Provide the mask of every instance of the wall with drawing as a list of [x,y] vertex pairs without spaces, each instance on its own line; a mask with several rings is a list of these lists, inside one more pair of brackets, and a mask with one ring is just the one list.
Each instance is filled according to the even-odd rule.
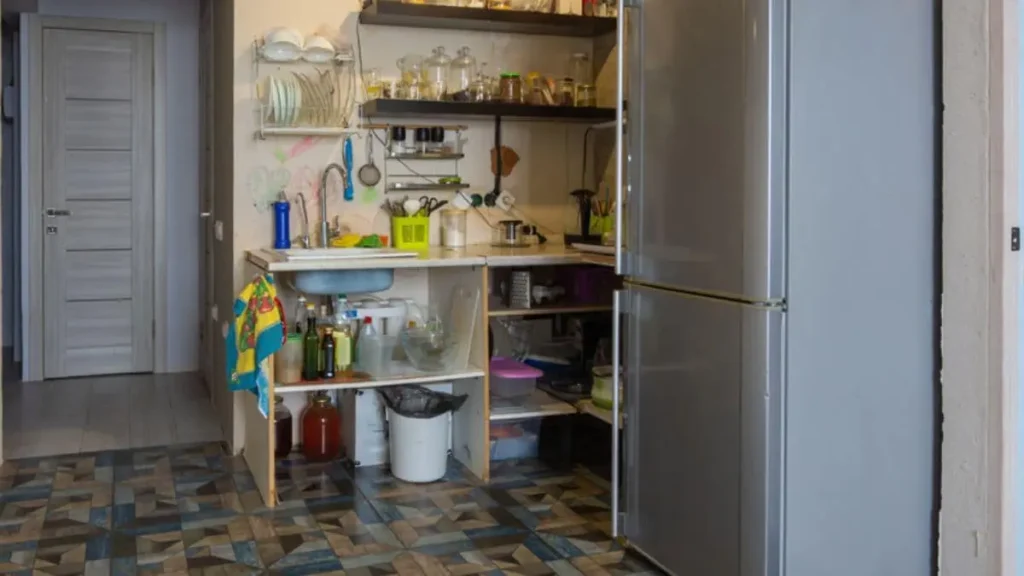
[[[236,52],[234,140],[235,173],[234,244],[238,288],[245,281],[244,252],[249,249],[269,246],[273,241],[273,213],[269,206],[283,189],[292,201],[292,236],[298,235],[302,228],[296,193],[304,193],[312,229],[318,228],[319,175],[329,162],[341,162],[342,138],[269,137],[264,140],[253,138],[259,126],[254,84],[258,79],[252,63],[252,42],[277,25],[295,28],[307,35],[325,26],[355,46],[365,68],[379,68],[386,79],[398,77],[397,59],[409,53],[427,56],[434,47],[443,45],[452,56],[462,46],[468,46],[479,63],[485,62],[491,74],[499,68],[522,72],[566,74],[572,52],[592,52],[593,42],[583,39],[367,26],[356,28],[359,0],[306,0],[288,3],[259,0],[236,4],[234,38]],[[556,242],[570,213],[569,192],[581,186],[584,125],[504,122],[503,144],[514,148],[521,160],[502,186],[516,196],[520,219],[531,221]],[[337,215],[343,228],[358,233],[390,234],[388,217],[378,208],[384,199],[383,182],[371,191],[354,179],[355,201],[344,202],[340,181],[332,177],[326,190],[330,217]],[[492,121],[456,121],[469,127],[463,134],[465,158],[459,163],[459,176],[473,187],[468,191],[484,193],[494,187],[489,158],[495,133]],[[494,208],[469,216],[469,243],[485,243],[491,240],[491,230],[485,219],[494,223],[508,216]],[[355,168],[366,160],[366,130],[358,131],[353,140]],[[452,119],[423,118],[405,119],[374,118],[374,122],[452,124]],[[440,244],[439,216],[433,216],[432,244]],[[374,149],[377,167],[384,169],[384,149],[378,142]],[[436,166],[421,162],[411,167],[430,174]],[[357,106],[350,122],[360,124]],[[592,188],[599,185],[589,176],[585,185]],[[439,193],[436,197],[449,200],[452,193]],[[393,165],[394,171],[405,171],[401,166]]]

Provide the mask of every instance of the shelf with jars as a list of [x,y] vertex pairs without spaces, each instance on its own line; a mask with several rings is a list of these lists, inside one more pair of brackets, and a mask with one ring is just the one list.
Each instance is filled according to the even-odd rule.
[[524,77],[519,73],[508,71],[495,75],[485,74],[486,63],[478,65],[468,47],[459,48],[456,58],[449,57],[444,47],[440,45],[426,58],[416,54],[409,54],[396,61],[399,72],[398,81],[392,86],[381,80],[377,69],[371,71],[368,94],[373,97],[363,104],[363,116],[441,116],[498,117],[544,121],[600,123],[616,118],[614,108],[597,108],[592,64],[588,53],[582,52],[571,54],[564,76],[531,72]]
[[365,0],[359,16],[359,23],[420,28],[497,32],[572,37],[595,37],[614,33],[616,29],[615,11],[607,3],[588,0],[583,6],[602,7],[587,12],[606,16],[565,14],[556,12],[556,2],[552,0],[437,0],[426,1],[377,0]]
[[354,57],[351,47],[336,47],[321,36],[313,35],[303,40],[297,32],[278,28],[255,40],[252,45],[253,65],[253,98],[256,103],[257,125],[256,137],[261,139],[270,136],[345,136],[350,134],[349,121],[356,102],[356,82]]

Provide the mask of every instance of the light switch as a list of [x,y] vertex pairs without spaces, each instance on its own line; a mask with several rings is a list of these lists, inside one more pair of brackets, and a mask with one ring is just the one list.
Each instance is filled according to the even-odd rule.
[[215,239],[218,241],[223,241],[223,221],[217,220],[214,225]]

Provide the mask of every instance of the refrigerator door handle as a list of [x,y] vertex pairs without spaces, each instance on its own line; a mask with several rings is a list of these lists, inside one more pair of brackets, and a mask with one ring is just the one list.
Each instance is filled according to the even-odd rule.
[[621,456],[620,451],[620,428],[621,418],[620,395],[620,378],[621,362],[620,353],[621,331],[621,306],[622,290],[616,290],[613,295],[612,359],[612,420],[611,424],[612,432],[611,493],[612,517],[612,538],[618,538],[622,536],[622,529],[620,519],[621,510],[620,469]]
[[618,15],[616,28],[617,32],[617,48],[616,77],[617,86],[616,101],[616,142],[615,173],[616,177],[615,194],[615,271],[617,275],[624,275],[622,234],[623,216],[623,181],[625,172],[624,167],[624,131],[625,67],[625,35],[626,7],[636,3],[625,0],[617,0]]

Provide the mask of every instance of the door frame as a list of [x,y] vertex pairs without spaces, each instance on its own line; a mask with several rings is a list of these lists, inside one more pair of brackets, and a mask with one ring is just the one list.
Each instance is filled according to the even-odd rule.
[[[28,18],[28,27],[22,33],[27,35],[28,78],[26,84],[29,102],[41,102],[43,97],[42,66],[43,28],[153,34],[154,62],[153,111],[154,115],[153,174],[154,252],[153,257],[154,305],[154,373],[166,372],[167,280],[166,257],[166,65],[166,34],[164,24],[140,21],[42,16],[31,14]],[[22,219],[27,256],[22,274],[27,274],[27,289],[23,295],[25,346],[26,353],[23,357],[23,381],[40,381],[44,379],[43,362],[44,334],[43,311],[43,228],[41,216],[43,209],[43,181],[42,158],[43,111],[41,106],[32,105],[25,123],[29,144],[24,152],[28,159],[29,170],[23,175],[22,194],[28,199],[23,208]]]
[[941,495],[938,569],[943,573],[988,576],[1015,574],[1018,557],[1020,460],[1017,454],[1022,438],[1018,435],[1020,384],[1019,292],[1022,280],[1020,252],[1011,250],[1011,228],[1021,225],[1018,211],[1020,203],[1020,26],[1018,0],[940,0],[942,16],[942,238]]

